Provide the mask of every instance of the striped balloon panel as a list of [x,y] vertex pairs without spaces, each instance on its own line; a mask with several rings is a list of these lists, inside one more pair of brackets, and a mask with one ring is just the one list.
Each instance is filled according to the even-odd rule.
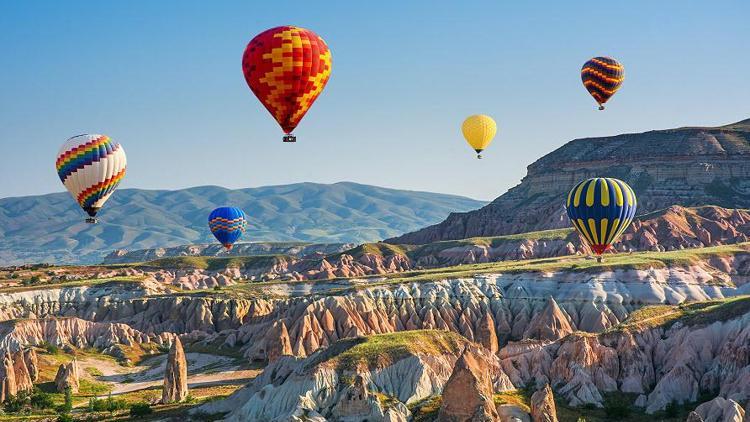
[[230,249],[235,242],[239,239],[246,230],[247,224],[245,213],[241,209],[234,207],[221,207],[212,211],[208,219],[208,224],[211,231],[216,238],[221,244]]
[[242,64],[244,76],[249,87],[275,119],[286,133],[292,132],[320,94],[330,78],[332,62],[331,53],[324,40],[312,31],[294,26],[281,26],[264,31],[249,42],[243,55]]
[[607,57],[596,57],[586,62],[581,71],[581,75],[582,81],[585,87],[592,96],[600,105],[606,103],[609,99],[620,87],[624,79],[624,69],[622,65],[614,59]]
[[627,228],[635,216],[637,202],[635,194],[631,187],[621,180],[612,178],[592,178],[579,183],[569,193],[566,204],[567,213],[573,226],[596,254],[601,255],[612,245]]
[[125,175],[127,163],[126,154],[121,145],[105,135],[93,134],[86,134],[70,138],[59,150],[56,161],[56,167],[60,180],[78,203],[89,215],[93,217],[115,190]]

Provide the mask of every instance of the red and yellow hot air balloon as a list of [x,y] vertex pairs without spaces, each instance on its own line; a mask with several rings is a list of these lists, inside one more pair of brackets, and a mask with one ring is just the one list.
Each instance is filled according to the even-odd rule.
[[243,70],[246,81],[252,91],[276,120],[286,134],[283,138],[284,142],[296,142],[296,137],[290,133],[296,128],[300,121],[323,90],[330,77],[331,71],[331,53],[323,39],[312,31],[294,26],[281,26],[264,31],[251,40],[245,50],[242,62]]
[[581,76],[583,84],[592,97],[596,100],[599,105],[599,110],[604,110],[604,105],[616,92],[621,86],[624,80],[624,67],[616,60],[610,57],[595,57],[586,62],[583,66],[581,72]]

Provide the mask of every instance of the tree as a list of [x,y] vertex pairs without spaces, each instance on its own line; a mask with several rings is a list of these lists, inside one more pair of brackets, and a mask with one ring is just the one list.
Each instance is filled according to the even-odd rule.
[[72,390],[70,386],[67,386],[64,391],[64,403],[61,408],[62,412],[59,413],[69,413],[72,411],[73,405]]

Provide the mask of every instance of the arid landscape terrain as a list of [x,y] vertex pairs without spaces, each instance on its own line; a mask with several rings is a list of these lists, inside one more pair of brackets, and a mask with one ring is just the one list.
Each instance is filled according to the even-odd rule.
[[[91,265],[19,264],[0,268],[0,399],[5,402],[4,419],[55,420],[58,407],[70,405],[74,420],[317,421],[641,421],[742,421],[750,407],[750,256],[750,160],[750,123],[746,121],[718,128],[687,128],[572,142],[532,164],[522,183],[480,210],[449,216],[443,223],[381,242],[287,243],[240,243],[228,254],[215,245],[197,244],[147,249],[118,249]],[[598,263],[565,220],[562,198],[575,180],[606,171],[633,184],[643,208],[619,243]],[[614,165],[595,154],[571,155],[580,143],[600,152],[619,142],[641,150],[640,158]],[[674,155],[668,146],[677,143],[695,145]],[[506,210],[520,207],[528,211],[511,215]]]

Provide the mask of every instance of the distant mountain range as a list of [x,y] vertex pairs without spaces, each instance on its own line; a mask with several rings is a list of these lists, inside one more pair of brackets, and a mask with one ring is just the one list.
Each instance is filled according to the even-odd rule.
[[750,119],[719,127],[688,127],[606,137],[577,139],[569,142],[528,166],[527,174],[519,184],[481,209],[465,213],[454,213],[441,223],[387,241],[402,244],[423,244],[438,241],[484,236],[506,235],[570,226],[563,204],[570,189],[580,181],[592,177],[616,177],[630,184],[638,198],[638,214],[648,213],[674,205],[689,206],[717,205],[729,209],[750,208]]
[[243,241],[361,243],[383,239],[439,222],[452,212],[462,212],[481,207],[485,202],[452,195],[391,189],[345,182],[332,184],[305,183],[233,190],[214,186],[205,186],[171,191],[161,190],[122,189],[116,192],[99,215],[99,224],[93,225],[84,224],[84,215],[67,193],[0,199],[0,265],[28,262],[83,263],[98,262],[114,249],[134,249],[157,248],[197,243],[208,243],[214,240],[207,227],[207,216],[214,207],[225,205],[240,206],[249,217],[249,229]]

